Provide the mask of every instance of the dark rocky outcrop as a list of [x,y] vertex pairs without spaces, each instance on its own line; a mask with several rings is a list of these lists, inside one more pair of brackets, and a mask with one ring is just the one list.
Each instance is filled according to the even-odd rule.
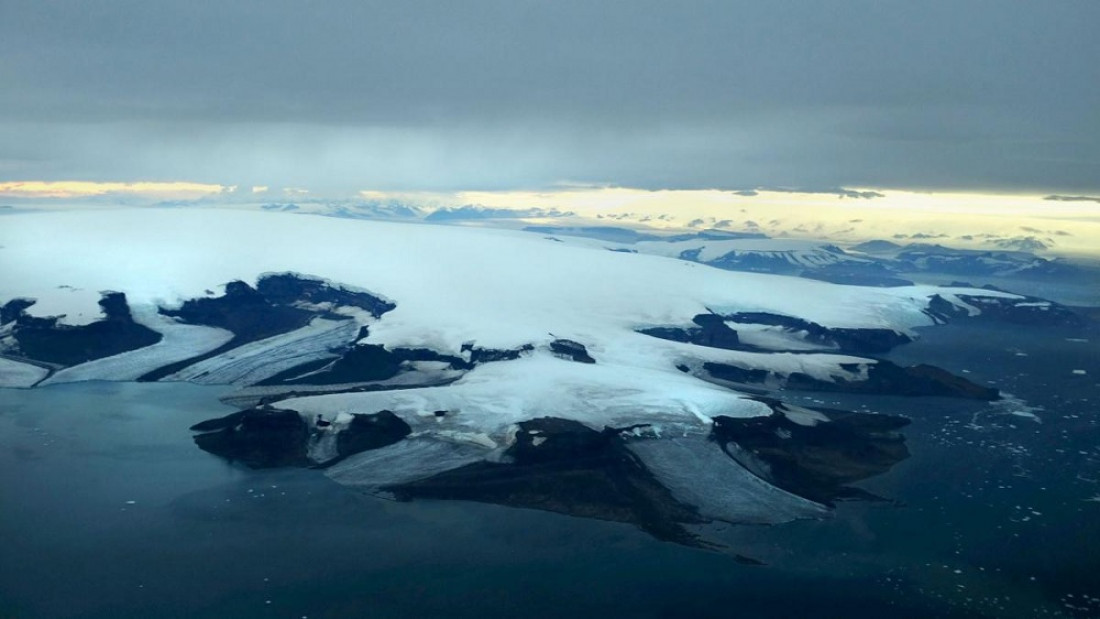
[[698,314],[691,320],[698,326],[689,328],[673,327],[657,327],[638,329],[639,333],[663,339],[695,344],[708,347],[734,350],[746,348],[740,342],[736,331],[730,328],[722,317],[714,314]]
[[763,351],[758,347],[742,343],[735,329],[729,327],[727,322],[778,326],[792,332],[803,332],[803,338],[809,343],[835,348],[842,352],[857,354],[874,354],[885,353],[895,347],[913,341],[907,335],[890,329],[874,328],[829,328],[813,322],[789,316],[764,312],[742,312],[729,315],[701,314],[692,318],[697,327],[655,327],[639,329],[639,333],[669,340],[731,350]]
[[877,328],[828,328],[826,338],[832,340],[842,352],[860,354],[876,354],[888,352],[894,348],[912,341],[909,336],[891,329]]
[[1081,271],[1078,267],[1062,259],[1046,259],[1029,252],[1039,248],[1029,247],[1026,251],[957,249],[934,244],[923,244],[915,243],[907,246],[896,252],[889,264],[893,269],[903,272],[928,272],[949,274],[968,277],[993,276],[1028,278],[1059,278],[1076,276]]
[[281,372],[259,383],[266,386],[303,384],[314,385],[328,385],[386,380],[400,374],[403,362],[422,361],[441,361],[449,364],[452,369],[465,370],[472,368],[473,364],[461,358],[424,348],[397,348],[390,350],[381,345],[369,344],[357,344],[347,348],[339,358],[311,362]]
[[838,284],[877,287],[896,287],[913,285],[912,281],[899,277],[890,269],[879,262],[845,261],[803,270],[799,275],[804,278],[820,280]]
[[233,333],[233,338],[218,348],[197,356],[161,367],[138,378],[144,381],[158,380],[197,362],[216,356],[245,344],[298,329],[309,323],[317,313],[287,305],[276,305],[243,281],[234,281],[226,285],[225,293],[222,297],[190,299],[184,302],[179,309],[160,308],[160,313],[177,318],[188,323],[215,327],[225,329]]
[[[191,299],[184,302],[179,309],[159,309],[162,314],[175,317],[187,323],[223,328],[233,333],[233,339],[214,350],[158,369],[143,376],[138,380],[157,380],[195,363],[218,355],[247,343],[289,332],[307,325],[315,317],[322,316],[330,319],[347,320],[348,317],[311,306],[328,303],[358,307],[378,317],[396,307],[393,303],[365,292],[349,290],[312,277],[286,273],[261,276],[255,289],[242,281],[234,281],[226,285],[225,294],[219,297]],[[295,377],[308,370],[295,369],[296,373],[283,373]]]
[[[372,414],[354,414],[351,422],[337,434],[337,450],[339,458],[345,458],[354,454],[387,446],[397,442],[410,434],[411,430],[410,426],[389,410],[385,410]],[[331,464],[335,461],[326,463]]]
[[103,319],[83,325],[66,325],[60,322],[60,317],[32,317],[24,311],[34,303],[26,299],[15,299],[4,305],[4,311],[15,323],[11,332],[18,348],[15,352],[20,356],[36,361],[69,366],[134,350],[157,343],[162,339],[161,334],[134,321],[124,293],[114,292],[104,292],[99,303],[104,315]]
[[789,409],[779,401],[767,400],[774,412],[769,416],[746,418],[716,417],[711,435],[730,456],[755,474],[778,487],[813,501],[828,505],[839,499],[868,498],[868,493],[846,485],[883,473],[909,456],[904,438],[898,431],[910,422],[902,417],[822,409],[812,409],[828,417],[829,421],[810,425],[796,424],[784,413]]
[[809,342],[838,348],[841,352],[857,354],[874,354],[885,353],[895,347],[912,341],[910,337],[891,329],[873,328],[835,328],[825,327],[817,323],[794,317],[764,312],[741,312],[723,316],[723,319],[736,323],[760,324],[784,327],[791,331],[806,331],[805,339]]
[[589,355],[585,346],[578,342],[566,339],[557,339],[550,343],[550,350],[555,354],[563,358],[570,359],[577,362],[593,364],[597,361]]
[[219,297],[186,300],[179,309],[159,309],[162,314],[178,318],[188,323],[216,327],[228,330],[234,334],[235,346],[283,333],[305,326],[314,315],[312,312],[285,304],[274,303],[258,291],[242,281],[233,281],[226,285],[225,294]]
[[34,305],[37,300],[26,298],[16,298],[10,300],[0,307],[0,325],[14,321],[22,315],[26,309]]
[[[240,462],[252,468],[270,468],[292,466],[330,465],[350,455],[396,443],[411,433],[411,428],[391,411],[385,410],[372,414],[352,414],[352,421],[344,427],[329,426],[323,429],[317,428],[306,422],[297,411],[264,406],[240,411],[220,418],[204,421],[192,426],[191,430],[201,432],[194,437],[195,443],[203,450],[231,461]],[[312,462],[307,455],[310,440],[321,432],[335,432],[337,457],[324,463]]]
[[470,363],[474,365],[481,363],[514,360],[519,358],[524,354],[533,351],[534,347],[528,344],[515,349],[496,349],[479,347],[471,343],[462,345],[461,350],[469,353]]
[[[731,252],[714,260],[705,262],[707,265],[726,270],[765,273],[784,275],[797,275],[803,271],[803,266],[794,259],[790,259],[782,252]],[[687,256],[680,254],[682,259],[698,261],[699,255]]]
[[977,318],[1027,325],[1042,325],[1081,326],[1085,324],[1085,320],[1071,309],[1063,305],[1035,297],[1028,296],[1021,300],[964,295],[959,295],[960,300],[981,310]]
[[264,275],[258,280],[256,290],[271,303],[279,305],[292,305],[296,303],[306,302],[314,304],[333,303],[337,305],[357,307],[367,311],[376,318],[396,308],[396,304],[366,292],[350,290],[340,286],[334,286],[321,279],[289,273]]
[[872,253],[894,252],[900,250],[903,246],[890,241],[877,239],[868,241],[852,246],[851,249],[861,252]]
[[768,380],[772,375],[770,371],[763,369],[752,369],[739,367],[734,365],[715,362],[705,362],[703,366],[704,371],[714,378],[721,380],[735,383],[754,384],[761,384]]
[[[703,370],[717,380],[741,384],[762,384],[796,390],[885,395],[954,397],[982,400],[995,400],[1000,396],[996,388],[983,387],[940,368],[924,364],[902,367],[888,361],[881,360],[868,363],[866,379],[847,379],[840,377],[827,381],[799,372],[786,375],[760,369],[748,369],[733,365],[714,362],[704,363]],[[858,365],[847,364],[841,368],[853,373],[858,370]]]
[[992,297],[960,294],[955,296],[962,302],[979,310],[978,314],[971,316],[967,309],[949,301],[937,293],[931,297],[925,312],[938,322],[953,322],[963,320],[996,321],[1027,325],[1064,326],[1079,327],[1088,323],[1087,319],[1069,307],[1037,297],[1026,296],[1022,298]]
[[217,429],[197,435],[193,438],[197,446],[205,451],[232,461],[240,462],[252,468],[267,468],[287,466],[306,466],[310,463],[307,457],[307,445],[309,437],[309,427],[297,411],[271,408],[257,408],[238,412],[218,420],[207,421],[193,426],[193,430]]
[[400,500],[425,499],[461,500],[499,504],[632,524],[659,539],[697,547],[709,547],[707,543],[685,529],[683,525],[705,521],[690,507],[679,503],[623,444],[617,429],[593,430],[575,421],[555,418],[540,418],[521,423],[516,442],[507,452],[510,463],[480,462],[463,466],[422,480],[384,488]]
[[[391,352],[381,345],[359,344],[351,348],[324,373],[310,377],[310,383],[333,384],[380,380],[388,379],[399,373],[401,361]],[[285,381],[292,383],[296,381]]]

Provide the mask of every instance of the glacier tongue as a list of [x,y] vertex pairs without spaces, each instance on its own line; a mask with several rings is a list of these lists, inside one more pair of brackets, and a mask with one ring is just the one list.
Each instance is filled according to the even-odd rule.
[[378,493],[383,487],[394,486],[424,479],[440,473],[485,459],[489,450],[466,443],[457,443],[422,437],[412,437],[386,447],[354,455],[326,469],[325,474],[336,482]]
[[827,507],[782,490],[764,481],[728,457],[718,445],[699,433],[657,440],[649,439],[629,441],[627,448],[639,457],[651,473],[682,503],[696,507],[702,517],[734,523],[757,524],[777,524],[798,519],[826,517],[830,512]]
[[0,387],[13,387],[20,388],[33,386],[47,376],[48,370],[38,366],[0,357]]
[[306,326],[290,332],[240,346],[224,353],[188,366],[165,379],[210,384],[252,385],[280,372],[310,361],[336,357],[330,350],[348,345],[354,338],[360,326],[356,320],[330,320],[316,317]]
[[151,346],[91,361],[58,371],[42,383],[49,384],[90,380],[135,380],[149,372],[174,362],[181,361],[215,349],[231,339],[234,335],[226,330],[206,326],[183,324],[170,317],[160,314],[155,306],[144,304],[130,307],[134,321],[162,334],[162,340]]

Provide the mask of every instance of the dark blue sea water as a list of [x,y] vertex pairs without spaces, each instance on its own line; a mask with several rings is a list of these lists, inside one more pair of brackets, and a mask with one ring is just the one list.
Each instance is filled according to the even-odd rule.
[[[656,541],[629,526],[489,505],[433,502],[396,503],[359,495],[310,470],[251,471],[232,467],[192,446],[188,425],[230,411],[217,401],[223,389],[181,384],[88,383],[0,393],[0,617],[588,617],[767,617],[1100,616],[1100,501],[1100,443],[1100,333],[973,324],[937,327],[891,356],[896,362],[929,362],[997,386],[1017,399],[993,405],[956,400],[785,394],[797,402],[905,415],[915,422],[905,431],[914,456],[888,473],[860,485],[888,500],[842,504],[832,519],[773,527],[713,525],[703,531],[729,545],[730,553],[701,551]],[[747,566],[732,559],[734,553],[761,559],[766,566]]]

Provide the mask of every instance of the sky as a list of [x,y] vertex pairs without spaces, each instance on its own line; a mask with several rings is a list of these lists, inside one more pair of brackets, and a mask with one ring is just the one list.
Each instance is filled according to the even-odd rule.
[[37,187],[41,196],[62,183],[173,183],[165,194],[197,188],[291,188],[317,195],[355,195],[359,192],[524,192],[599,187],[676,190],[779,188],[821,191],[851,187],[913,191],[1082,196],[1100,196],[1100,3],[1094,0],[1024,1],[646,1],[289,1],[113,0],[101,2],[0,0],[0,197]]

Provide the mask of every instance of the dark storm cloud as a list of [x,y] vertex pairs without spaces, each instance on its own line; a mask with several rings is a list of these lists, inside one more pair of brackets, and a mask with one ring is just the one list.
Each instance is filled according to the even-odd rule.
[[185,179],[209,182],[302,185],[323,188],[481,188],[538,187],[564,181],[684,188],[779,186],[1022,189],[1090,193],[1100,190],[1100,83],[1095,66],[1100,50],[1092,26],[1100,21],[1100,3],[1084,0],[1052,3],[980,2],[737,2],[553,1],[392,2],[260,0],[224,3],[169,0],[161,2],[3,2],[0,6],[0,178]]
[[1074,202],[1093,202],[1100,203],[1100,197],[1084,196],[1049,195],[1044,197],[1044,200],[1051,201]]
[[[758,189],[775,192],[807,194],[828,194],[835,195],[839,198],[868,199],[880,198],[885,197],[885,194],[876,191],[864,190],[862,191],[843,188],[772,188],[762,187]],[[750,194],[736,192],[740,195],[756,195],[756,191]]]

